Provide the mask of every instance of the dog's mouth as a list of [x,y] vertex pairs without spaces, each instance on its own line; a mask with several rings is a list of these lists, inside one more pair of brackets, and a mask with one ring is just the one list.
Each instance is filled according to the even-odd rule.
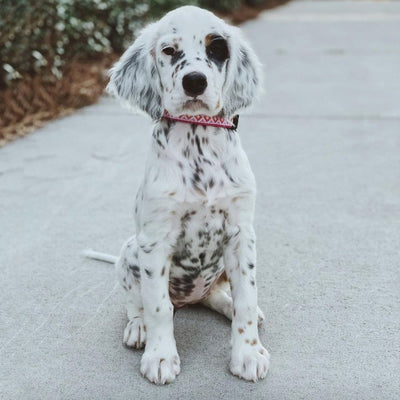
[[183,106],[183,109],[193,111],[197,111],[201,109],[204,109],[209,110],[209,106],[206,103],[199,99],[193,99],[186,101]]

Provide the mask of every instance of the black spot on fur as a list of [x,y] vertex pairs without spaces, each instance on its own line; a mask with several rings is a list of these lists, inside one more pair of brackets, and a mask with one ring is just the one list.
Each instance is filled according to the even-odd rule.
[[129,265],[129,269],[131,270],[133,274],[136,279],[140,279],[140,270],[139,266],[135,265]]
[[187,60],[184,60],[180,63],[179,68],[181,71],[185,66],[187,64]]
[[198,151],[199,154],[202,155],[203,155],[203,153],[200,143],[199,138],[196,134],[195,138],[196,144]]
[[180,51],[176,51],[171,57],[171,61],[170,59],[171,66],[175,65],[179,60],[183,58],[185,54],[184,53],[182,50],[178,50]]
[[145,269],[146,274],[150,279],[152,277],[153,273],[153,272],[147,269]]

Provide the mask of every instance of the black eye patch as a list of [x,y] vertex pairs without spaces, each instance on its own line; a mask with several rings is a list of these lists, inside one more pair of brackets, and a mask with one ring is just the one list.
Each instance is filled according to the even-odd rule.
[[205,44],[206,42],[206,53],[209,59],[219,65],[223,64],[225,60],[229,59],[229,52],[228,45],[226,39],[218,35],[210,34],[206,36]]

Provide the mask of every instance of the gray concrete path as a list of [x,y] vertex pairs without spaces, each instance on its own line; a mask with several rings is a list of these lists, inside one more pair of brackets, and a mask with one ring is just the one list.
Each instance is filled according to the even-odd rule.
[[199,306],[178,311],[174,323],[183,369],[175,384],[157,388],[139,376],[140,351],[125,349],[121,343],[125,317],[111,266],[83,259],[79,254],[86,246],[117,254],[122,243],[132,232],[132,209],[134,195],[143,171],[146,150],[150,139],[150,124],[140,116],[133,116],[107,97],[97,103],[0,149],[0,399],[400,399],[400,287],[399,268],[400,218],[400,2],[323,2],[295,2],[266,14],[243,27],[265,65],[266,94],[252,112],[240,119],[240,133],[259,183],[256,228],[258,236],[258,280],[260,303],[268,319],[260,335],[272,354],[271,370],[265,381],[255,384],[238,380],[228,372],[230,327],[225,318]]

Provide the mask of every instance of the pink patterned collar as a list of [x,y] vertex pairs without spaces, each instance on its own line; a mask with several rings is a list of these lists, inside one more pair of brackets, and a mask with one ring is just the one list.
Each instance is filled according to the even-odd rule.
[[166,109],[163,114],[163,118],[180,122],[194,124],[225,128],[230,129],[236,129],[238,121],[238,116],[233,117],[232,119],[228,119],[221,117],[216,116],[198,115],[186,115],[172,116]]

